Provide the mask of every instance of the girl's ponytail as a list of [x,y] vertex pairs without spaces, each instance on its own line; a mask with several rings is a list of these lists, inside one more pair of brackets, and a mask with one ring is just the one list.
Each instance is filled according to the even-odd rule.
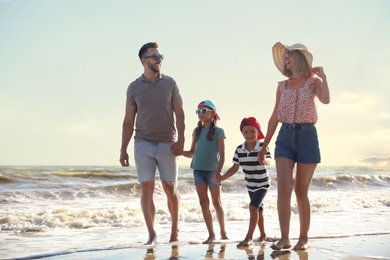
[[[214,117],[211,123],[208,134],[207,135],[207,140],[212,141],[215,134],[215,133],[217,126],[217,119],[214,115]],[[194,134],[194,138],[195,142],[196,142],[200,135],[201,131],[203,127],[203,123],[200,121],[199,120],[196,129],[195,127]]]
[[196,142],[200,135],[201,130],[203,126],[202,122],[199,120],[197,124],[197,126],[194,132],[194,138],[195,142]]
[[211,141],[212,141],[215,134],[216,128],[217,119],[214,117],[211,123],[207,137],[208,140]]

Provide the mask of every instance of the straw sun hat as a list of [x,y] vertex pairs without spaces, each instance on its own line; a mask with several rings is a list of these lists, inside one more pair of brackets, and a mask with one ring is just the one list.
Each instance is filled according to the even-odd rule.
[[274,62],[277,68],[284,76],[288,77],[285,72],[285,67],[286,65],[284,59],[284,55],[287,50],[293,51],[294,50],[299,50],[304,56],[307,62],[310,69],[311,70],[312,70],[312,66],[313,56],[303,44],[297,43],[290,46],[277,42],[272,48],[272,53]]

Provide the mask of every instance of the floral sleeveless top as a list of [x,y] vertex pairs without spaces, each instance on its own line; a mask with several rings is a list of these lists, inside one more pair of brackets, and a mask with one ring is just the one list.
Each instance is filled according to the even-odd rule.
[[308,87],[316,81],[316,77],[309,77],[304,84],[304,86],[299,89],[286,89],[287,80],[278,83],[278,87],[280,91],[280,100],[277,112],[277,118],[279,122],[290,123],[290,124],[299,123],[316,123],[318,118],[317,114],[317,110],[315,102],[315,98],[316,94]]

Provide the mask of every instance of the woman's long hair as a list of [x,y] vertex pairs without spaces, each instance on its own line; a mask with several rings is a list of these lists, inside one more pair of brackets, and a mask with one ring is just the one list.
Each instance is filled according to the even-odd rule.
[[287,69],[286,63],[284,66],[284,73],[289,77],[291,77],[293,73],[294,74],[310,76],[312,73],[305,57],[299,50],[294,50],[293,53],[294,57],[294,61],[293,68],[290,69],[292,70]]

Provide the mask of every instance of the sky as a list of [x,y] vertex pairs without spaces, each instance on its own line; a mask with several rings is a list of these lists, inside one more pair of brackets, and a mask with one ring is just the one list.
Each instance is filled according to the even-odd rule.
[[[165,55],[161,71],[177,80],[183,100],[186,115],[185,150],[190,148],[192,131],[197,124],[196,107],[201,100],[208,99],[215,101],[221,119],[217,125],[225,130],[226,159],[225,167],[229,167],[235,148],[244,141],[238,127],[242,118],[252,116],[258,119],[265,134],[268,121],[274,107],[277,82],[285,79],[273,64],[271,48],[278,41],[288,45],[304,43],[313,55],[313,66],[322,66],[327,76],[331,95],[331,103],[327,105],[317,102],[319,118],[317,125],[322,159],[321,166],[343,166],[366,165],[390,166],[390,0],[331,0],[318,2],[310,0],[295,1],[229,0],[166,1],[88,0],[0,0],[0,165],[81,165],[112,166],[118,165],[127,86],[144,72],[137,55],[141,45],[151,41],[159,42],[159,51]],[[190,159],[181,157],[178,162],[183,166],[190,165]],[[133,166],[133,140],[128,151]],[[273,155],[276,132],[269,146]]]

